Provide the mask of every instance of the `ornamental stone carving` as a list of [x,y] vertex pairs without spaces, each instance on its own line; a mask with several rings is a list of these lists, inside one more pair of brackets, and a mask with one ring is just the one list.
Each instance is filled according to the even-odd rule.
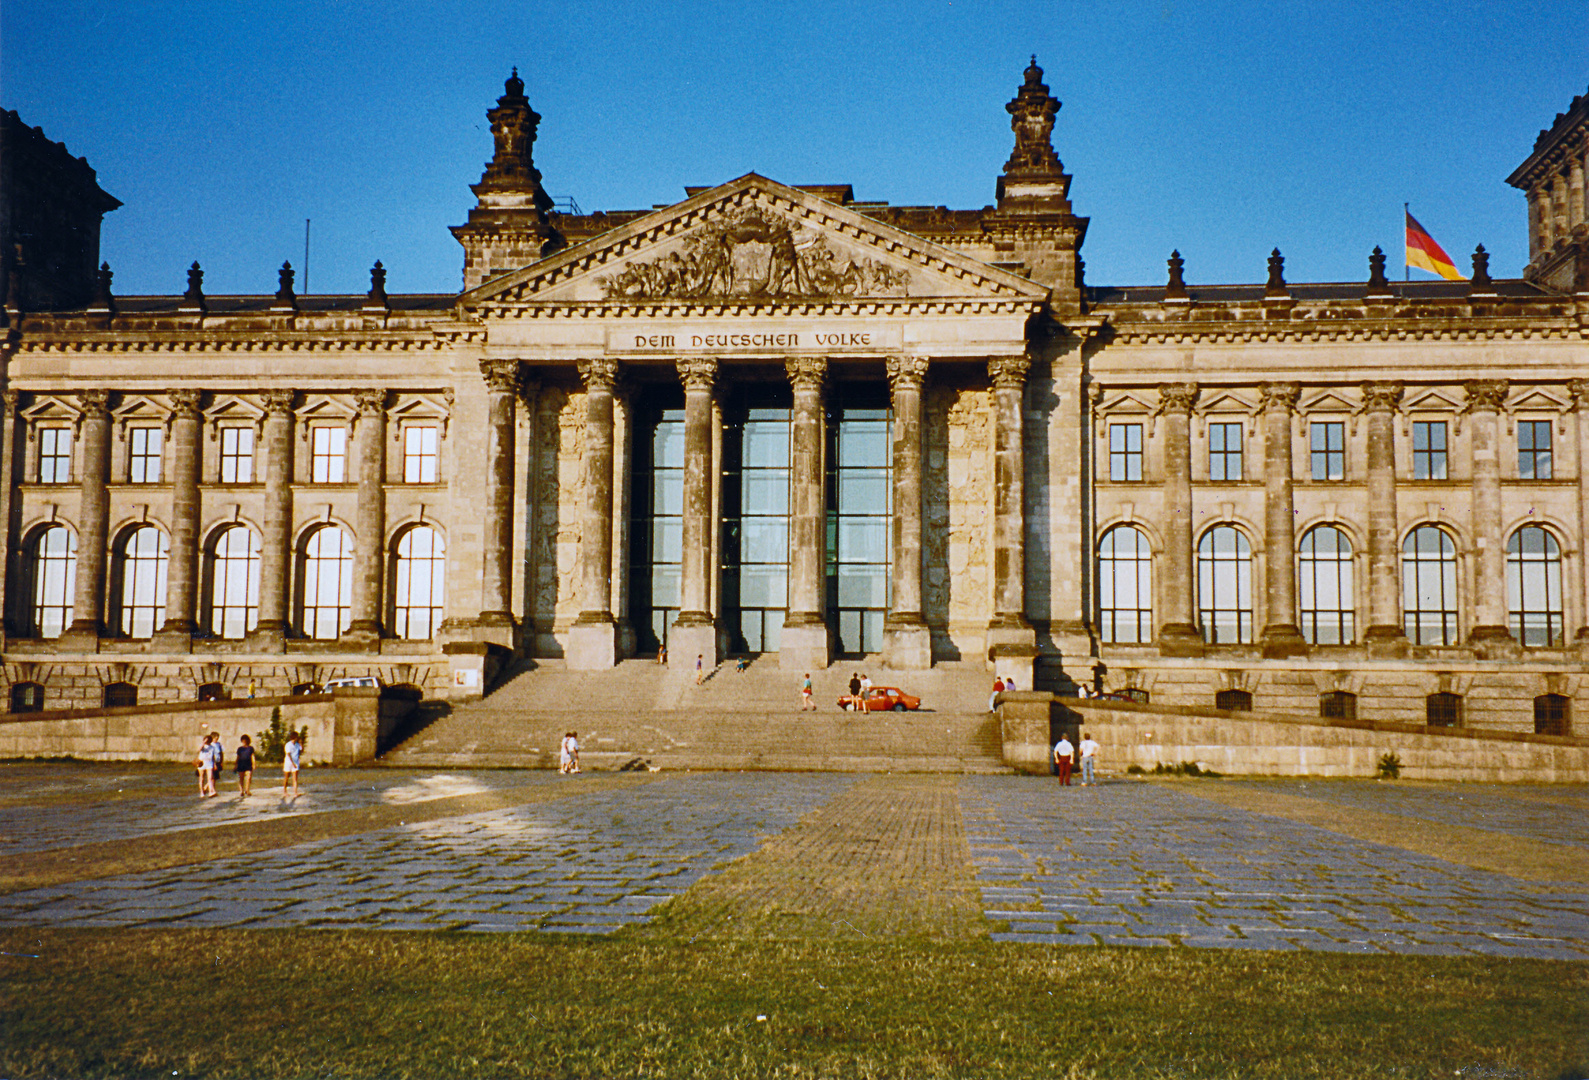
[[1049,89],[1043,82],[1043,69],[1037,65],[1034,54],[1031,64],[1024,72],[1024,82],[1016,96],[1006,107],[1016,139],[1014,150],[1005,165],[1005,174],[1029,173],[1046,174],[1062,169],[1051,143],[1053,120],[1062,104],[1050,94]]
[[785,360],[786,373],[795,390],[820,390],[827,373],[827,360],[821,357],[798,357]]
[[284,416],[292,414],[296,392],[288,389],[269,389],[262,392],[261,398],[266,415]]
[[757,206],[749,206],[706,224],[684,238],[683,248],[651,260],[631,262],[616,273],[600,280],[607,299],[788,298],[903,297],[909,293],[909,271],[868,258],[844,255],[831,247],[826,236],[814,228],[797,228],[783,218]]
[[995,387],[1001,389],[1023,389],[1030,366],[1030,358],[1023,354],[989,358],[988,371]]
[[683,358],[677,361],[677,369],[681,380],[687,390],[711,390],[715,382],[718,365],[716,358]]
[[81,390],[77,395],[84,418],[102,419],[108,417],[108,408],[110,397],[109,391],[97,388]]
[[5,409],[8,414],[14,414],[16,411],[20,402],[20,391],[13,388],[7,388],[3,393],[3,397]]
[[890,356],[885,360],[887,375],[891,388],[895,392],[905,389],[920,389],[928,371],[929,361],[927,357],[915,356]]
[[1462,412],[1469,413],[1478,411],[1499,412],[1503,408],[1509,388],[1509,382],[1505,380],[1472,380],[1464,384],[1468,399]]
[[1577,409],[1581,411],[1589,410],[1589,379],[1576,379],[1568,382],[1567,389],[1572,396]]
[[1301,389],[1298,383],[1265,383],[1260,386],[1261,406],[1265,412],[1275,409],[1287,412],[1294,411],[1300,396]]
[[479,362],[480,369],[489,389],[499,392],[517,393],[520,377],[520,363],[516,360],[484,359]]
[[601,390],[611,392],[615,387],[619,372],[618,361],[604,358],[580,359],[577,363],[578,372],[588,391]]
[[1189,416],[1199,394],[1199,387],[1194,383],[1168,383],[1158,385],[1160,401],[1155,414],[1172,413]]
[[366,416],[377,416],[384,412],[388,398],[388,392],[383,389],[357,389],[353,394],[359,413]]
[[1397,410],[1404,393],[1404,384],[1397,382],[1364,382],[1361,388],[1364,400],[1365,411],[1376,412]]
[[202,397],[202,392],[195,389],[178,389],[170,392],[169,396],[172,403],[175,416],[185,419],[194,419],[198,418]]

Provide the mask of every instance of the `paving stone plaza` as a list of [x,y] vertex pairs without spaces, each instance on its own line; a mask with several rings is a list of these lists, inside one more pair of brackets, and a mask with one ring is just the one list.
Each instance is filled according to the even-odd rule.
[[[740,773],[589,774],[570,778],[546,771],[337,770],[311,772],[296,800],[262,782],[252,798],[197,799],[185,772],[152,766],[13,765],[1,767],[0,925],[359,928],[480,932],[641,933],[670,907],[710,924],[742,919],[765,932],[769,915],[805,915],[800,932],[989,934],[996,940],[1072,946],[1129,945],[1589,959],[1589,791],[1580,786],[1494,786],[1347,781],[1111,780],[1086,789],[1039,777]],[[914,899],[920,909],[914,921],[893,915]]]

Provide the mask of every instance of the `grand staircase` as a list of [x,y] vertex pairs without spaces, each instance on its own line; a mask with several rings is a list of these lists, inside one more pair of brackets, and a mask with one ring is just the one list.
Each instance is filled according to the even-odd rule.
[[[986,710],[991,677],[981,665],[942,663],[929,672],[893,673],[876,665],[848,664],[812,673],[817,711],[800,711],[799,688],[803,673],[780,670],[774,656],[756,659],[741,673],[731,661],[711,671],[699,686],[692,671],[672,672],[650,661],[630,660],[607,672],[570,672],[561,660],[525,660],[484,700],[455,706],[424,702],[377,759],[380,765],[426,767],[555,767],[563,734],[577,731],[586,769],[746,769],[850,771],[1006,772],[997,718]],[[836,707],[853,671],[867,670],[876,686],[894,685],[923,700],[921,711],[853,714]]]

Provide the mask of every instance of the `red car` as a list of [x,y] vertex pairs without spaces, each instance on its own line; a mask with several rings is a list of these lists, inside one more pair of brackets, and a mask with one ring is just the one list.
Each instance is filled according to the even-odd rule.
[[[919,709],[921,702],[919,698],[905,693],[897,687],[873,687],[865,693],[865,701],[859,711],[893,711],[900,712]],[[838,704],[841,709],[849,709],[853,700],[848,694],[838,699]]]

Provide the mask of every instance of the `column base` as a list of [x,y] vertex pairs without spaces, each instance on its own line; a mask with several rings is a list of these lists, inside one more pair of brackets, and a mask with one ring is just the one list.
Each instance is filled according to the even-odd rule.
[[1472,627],[1466,643],[1475,650],[1475,658],[1483,660],[1515,660],[1521,658],[1522,649],[1507,627],[1499,625],[1480,625]]
[[188,653],[192,651],[193,630],[191,622],[184,626],[174,625],[174,621],[168,620],[166,624],[152,635],[151,647],[154,651],[180,653]]
[[702,613],[684,612],[678,617],[668,633],[668,667],[674,671],[695,672],[697,657],[701,658],[703,677],[716,668],[720,658],[717,628],[709,616]]
[[245,640],[250,651],[268,653],[284,653],[286,648],[286,625],[279,620],[261,620],[253,631],[247,634]]
[[1034,684],[1036,659],[1039,654],[1035,645],[1025,645],[1014,643],[1002,643],[991,646],[989,653],[989,666],[998,678],[1013,679],[1017,691],[1031,691]]
[[1084,622],[1077,620],[1053,621],[1049,628],[1049,639],[1062,656],[1084,658],[1092,656],[1095,652],[1096,642],[1091,628]]
[[1394,625],[1371,626],[1365,631],[1364,642],[1370,657],[1376,659],[1401,659],[1407,656],[1410,645],[1402,628]]
[[491,643],[517,652],[519,645],[518,623],[511,613],[502,611],[481,612],[468,629],[466,637],[470,640]]
[[1264,628],[1260,638],[1262,656],[1267,659],[1285,658],[1308,655],[1309,646],[1297,627],[1291,624],[1274,624]]
[[1158,634],[1158,644],[1161,656],[1169,657],[1201,657],[1205,651],[1205,642],[1195,626],[1189,623],[1168,623],[1161,627]]
[[828,627],[820,616],[791,616],[781,630],[778,658],[779,669],[804,672],[827,669],[831,662],[831,645]]
[[900,620],[892,623],[885,619],[884,634],[883,661],[888,668],[896,670],[929,670],[932,666],[931,631],[924,622],[919,617],[909,620]]
[[99,651],[100,637],[99,628],[95,623],[74,621],[56,640],[56,651],[61,652],[76,652],[93,653]]
[[338,643],[343,647],[355,651],[378,652],[382,635],[379,623],[372,620],[353,620],[348,627],[338,638]]
[[618,643],[617,626],[611,614],[606,612],[587,612],[581,614],[569,630],[565,654],[568,670],[589,671],[609,670],[616,666],[618,659]]

